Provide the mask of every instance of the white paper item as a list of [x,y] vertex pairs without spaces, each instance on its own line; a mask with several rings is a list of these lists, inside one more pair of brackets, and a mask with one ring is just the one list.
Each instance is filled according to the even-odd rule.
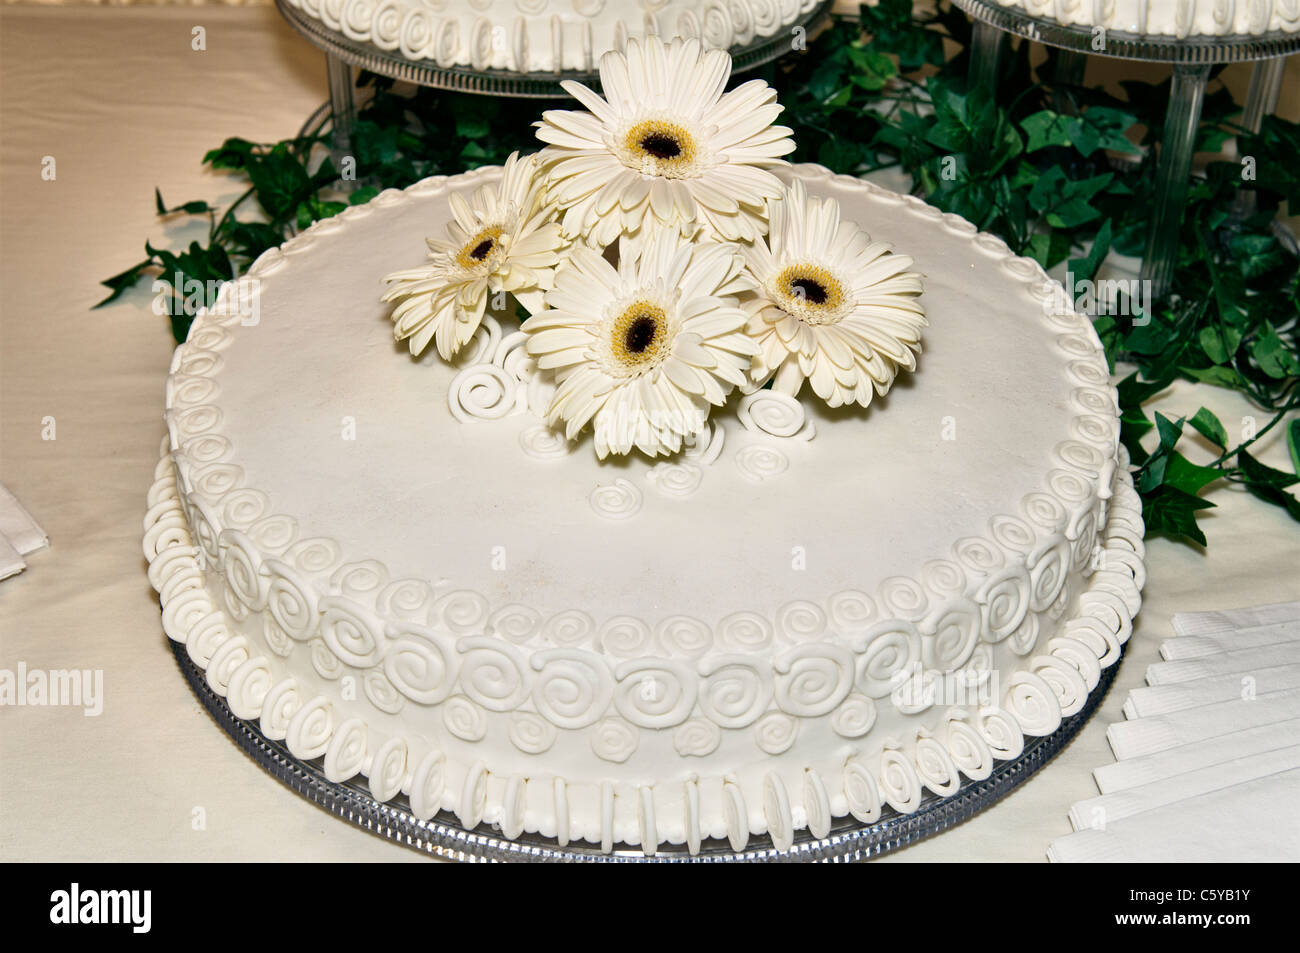
[[8,578],[26,569],[26,564],[21,555],[14,546],[12,546],[4,535],[0,535],[0,580]]
[[1160,650],[1161,656],[1167,660],[1197,657],[1282,643],[1300,641],[1300,621],[1290,621],[1240,629],[1210,635],[1186,636],[1171,639],[1162,644]]
[[1145,678],[1149,685],[1173,684],[1228,674],[1238,674],[1286,665],[1300,663],[1300,642],[1291,642],[1196,658],[1154,663],[1148,667]]
[[1300,743],[1300,718],[1255,727],[1192,743],[1148,755],[1130,758],[1094,769],[1094,779],[1103,795],[1172,777],[1209,766]]
[[1048,859],[1055,862],[1300,862],[1300,826],[1295,805],[1300,801],[1300,768],[1215,791],[1116,821],[1102,830],[1084,830],[1056,839],[1048,849]]
[[1207,793],[1294,769],[1300,769],[1300,743],[1290,746],[1236,758],[1222,763],[1193,770],[1133,788],[1077,802],[1070,810],[1070,821],[1075,830],[1103,829],[1117,821]]
[[1289,690],[1260,696],[1250,701],[1236,700],[1113,724],[1107,729],[1107,739],[1117,760],[1149,754],[1244,729],[1300,717],[1300,690]]
[[7,488],[0,484],[0,537],[6,538],[10,546],[21,555],[26,555],[48,545],[48,539],[44,531],[30,514]]
[[1172,618],[1172,626],[1178,636],[1201,635],[1300,619],[1300,601],[1224,610],[1201,612],[1175,613]]
[[1130,719],[1152,716],[1221,702],[1248,698],[1281,691],[1300,688],[1300,663],[1275,667],[1228,673],[1178,683],[1139,687],[1131,689],[1123,707],[1124,715]]

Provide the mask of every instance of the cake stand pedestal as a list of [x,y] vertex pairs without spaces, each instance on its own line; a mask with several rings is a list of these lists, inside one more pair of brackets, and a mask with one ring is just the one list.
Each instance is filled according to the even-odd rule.
[[[1152,297],[1163,297],[1170,289],[1177,257],[1180,222],[1187,195],[1194,145],[1210,68],[1215,65],[1243,61],[1257,61],[1242,125],[1256,133],[1264,115],[1275,107],[1282,81],[1285,56],[1300,49],[1300,33],[1271,33],[1258,36],[1190,37],[1184,39],[1135,35],[1109,30],[1097,35],[1091,25],[1069,26],[1031,16],[1022,10],[1000,6],[993,0],[953,0],[954,4],[974,20],[969,79],[972,87],[996,88],[1001,50],[1010,33],[1067,51],[1058,68],[1058,79],[1079,82],[1087,54],[1142,61],[1172,63],[1173,75],[1157,166],[1155,205],[1142,263],[1141,278],[1150,281]],[[1244,217],[1253,207],[1253,193],[1238,200],[1238,213]]]
[[[566,98],[560,82],[570,79],[599,87],[598,73],[561,71],[525,73],[496,69],[476,69],[466,66],[440,67],[433,60],[411,61],[396,50],[384,50],[367,41],[355,40],[300,11],[286,0],[274,0],[279,13],[300,34],[325,53],[336,144],[346,146],[356,115],[353,72],[354,67],[398,80],[444,90],[520,98]],[[793,32],[797,27],[809,33],[830,17],[833,0],[826,0],[770,37],[756,39],[750,44],[730,49],[735,73],[757,68],[790,51]]]
[[698,854],[691,855],[683,846],[661,845],[653,856],[645,856],[639,849],[620,844],[609,854],[583,842],[565,844],[530,833],[511,840],[487,823],[468,831],[455,816],[442,811],[427,821],[414,816],[404,794],[386,802],[377,801],[360,781],[332,782],[325,777],[322,758],[304,762],[291,754],[283,742],[269,739],[261,732],[258,722],[235,716],[181,643],[169,642],[181,671],[200,702],[232,739],[262,768],[304,798],[363,829],[407,847],[441,859],[468,862],[722,863],[854,862],[903,848],[965,821],[999,801],[1044,766],[1075,737],[1105,698],[1123,658],[1104,669],[1081,711],[1062,720],[1060,727],[1048,736],[1026,738],[1023,750],[1014,759],[996,762],[991,775],[980,781],[966,781],[956,793],[942,798],[928,792],[916,813],[901,814],[885,806],[879,820],[868,825],[847,817],[839,820],[824,839],[801,831],[790,848],[777,849],[766,835],[752,835],[742,851],[734,851],[726,840],[704,840]]

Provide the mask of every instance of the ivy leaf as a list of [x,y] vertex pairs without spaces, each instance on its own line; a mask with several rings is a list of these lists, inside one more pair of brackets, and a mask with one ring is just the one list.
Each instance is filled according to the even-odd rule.
[[1172,449],[1181,436],[1184,421],[1180,418],[1177,422],[1171,421],[1158,411],[1155,415],[1156,426],[1159,436],[1159,448],[1166,451]]
[[1067,258],[1071,245],[1071,241],[1068,234],[1058,231],[1041,232],[1032,236],[1025,250],[1025,254],[1037,261],[1046,271]]
[[1300,375],[1300,363],[1293,349],[1284,342],[1269,323],[1265,321],[1263,330],[1256,338],[1251,349],[1252,356],[1264,373],[1270,377],[1278,380],[1293,376]]
[[1285,261],[1286,253],[1274,235],[1244,232],[1233,236],[1229,239],[1229,249],[1243,277],[1250,279],[1256,278],[1279,266]]
[[1221,469],[1214,467],[1200,466],[1189,461],[1181,454],[1175,451],[1167,456],[1168,463],[1164,469],[1163,484],[1196,496],[1204,486],[1223,477],[1224,473]]
[[1267,486],[1282,489],[1300,482],[1300,475],[1292,474],[1273,468],[1261,463],[1244,449],[1240,449],[1236,454],[1238,462],[1248,485]]
[[1230,367],[1217,366],[1208,368],[1180,368],[1184,373],[1196,380],[1216,386],[1237,390],[1247,390],[1245,382],[1240,373]]
[[1188,422],[1197,431],[1221,449],[1226,449],[1228,445],[1226,430],[1217,416],[1205,407],[1201,407]]
[[95,304],[92,308],[100,308],[114,301],[139,281],[145,270],[151,266],[152,261],[151,257],[100,283],[111,290],[110,294]]
[[1251,494],[1265,502],[1281,507],[1294,519],[1300,523],[1300,502],[1295,495],[1287,493],[1279,488],[1271,486],[1252,484],[1247,484],[1247,489]]
[[1080,117],[1075,118],[1069,121],[1067,135],[1074,146],[1083,156],[1089,156],[1099,149],[1132,154],[1141,154],[1141,149],[1131,143],[1123,133],[1137,121],[1135,115],[1104,106],[1092,106]]
[[378,195],[381,190],[371,185],[354,190],[350,195],[348,200],[349,204],[355,206],[365,204]]
[[1300,417],[1292,420],[1287,424],[1286,432],[1288,448],[1293,468],[1297,475],[1300,475]]
[[883,53],[875,51],[848,47],[848,57],[855,70],[852,74],[850,81],[864,90],[875,91],[882,89],[898,72],[893,60]]
[[247,166],[247,171],[257,192],[258,200],[269,216],[276,221],[286,220],[292,216],[302,198],[312,190],[312,182],[302,162],[281,143],[264,156],[258,157]]
[[1215,507],[1213,503],[1171,486],[1162,485],[1143,497],[1143,517],[1148,533],[1162,533],[1177,539],[1188,539],[1203,547],[1207,545],[1207,541],[1196,520],[1196,511]]
[[1139,374],[1135,371],[1122,380],[1116,385],[1120,404],[1122,408],[1138,407],[1157,394],[1166,389],[1170,383],[1166,381],[1139,381]]
[[489,134],[491,127],[487,119],[480,115],[466,113],[458,116],[456,120],[456,134],[464,138],[471,139],[481,139]]
[[1114,174],[1108,173],[1082,180],[1069,180],[1060,166],[1054,166],[1040,176],[1029,195],[1029,203],[1035,209],[1043,213],[1048,224],[1055,228],[1073,228],[1099,217],[1102,212],[1090,204],[1093,197],[1112,180]]
[[246,140],[238,138],[228,138],[219,149],[211,150],[204,155],[203,163],[209,165],[215,169],[234,170],[240,170],[245,169],[252,158],[256,148],[254,144]]
[[1041,110],[1025,118],[1020,124],[1028,138],[1024,151],[1031,153],[1050,146],[1069,146],[1071,142],[1069,131],[1071,119],[1051,110]]
[[1070,260],[1068,268],[1070,274],[1075,281],[1092,281],[1100,265],[1109,252],[1112,238],[1112,231],[1111,220],[1106,220],[1098,231],[1091,248],[1082,258]]
[[1212,326],[1201,327],[1197,340],[1205,354],[1216,364],[1223,364],[1228,363],[1237,350],[1242,337],[1241,332],[1230,326],[1226,326],[1222,329]]

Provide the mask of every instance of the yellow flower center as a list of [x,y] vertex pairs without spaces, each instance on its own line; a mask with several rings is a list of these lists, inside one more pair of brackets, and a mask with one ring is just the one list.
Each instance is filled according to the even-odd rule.
[[664,309],[646,300],[638,300],[629,305],[613,322],[610,331],[611,353],[616,364],[629,374],[642,372],[658,363],[668,350],[668,318]]
[[467,270],[477,268],[487,261],[499,247],[499,240],[503,232],[502,227],[493,225],[482,229],[463,246],[456,256],[456,260],[459,265]]
[[686,129],[675,123],[664,120],[655,119],[639,122],[630,128],[624,138],[623,151],[626,164],[647,174],[670,177],[686,175],[693,168],[698,152],[694,138]]
[[835,323],[841,316],[846,297],[843,286],[839,280],[824,267],[806,264],[787,266],[775,280],[775,288],[783,309],[806,323],[813,324]]

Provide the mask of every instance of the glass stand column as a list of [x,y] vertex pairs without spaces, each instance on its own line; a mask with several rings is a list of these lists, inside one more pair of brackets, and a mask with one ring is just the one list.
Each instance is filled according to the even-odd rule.
[[[1286,57],[1276,57],[1257,62],[1253,68],[1252,77],[1241,122],[1242,126],[1251,133],[1259,133],[1264,115],[1271,114],[1276,108],[1285,71]],[[1233,216],[1237,219],[1246,219],[1256,211],[1256,193],[1252,190],[1239,190],[1233,206]]]
[[1157,168],[1155,205],[1140,277],[1151,282],[1151,296],[1158,299],[1169,291],[1178,252],[1181,217],[1189,185],[1189,175],[1210,65],[1175,64]]
[[351,65],[335,54],[327,51],[325,55],[330,97],[330,103],[333,120],[334,142],[338,150],[345,151],[350,147],[350,139],[356,116],[353,69]]
[[1058,49],[1056,55],[1054,78],[1057,87],[1053,93],[1053,105],[1058,114],[1077,115],[1079,111],[1072,97],[1060,87],[1080,87],[1084,84],[1087,62],[1087,54],[1076,50]]
[[993,96],[996,92],[1001,58],[1003,49],[1007,42],[1007,34],[993,25],[977,19],[973,24],[973,29],[968,72],[968,85],[970,89],[984,88]]

